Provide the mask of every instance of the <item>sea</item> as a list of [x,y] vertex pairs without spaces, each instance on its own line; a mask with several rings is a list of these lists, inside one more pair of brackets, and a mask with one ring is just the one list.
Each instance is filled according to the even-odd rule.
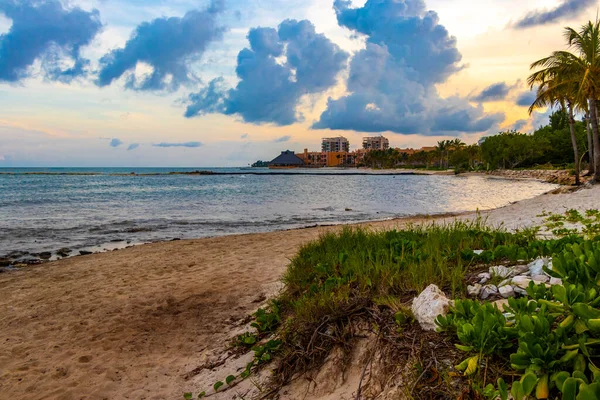
[[[360,170],[304,170],[282,171],[272,175],[269,169],[251,168],[0,168],[0,256],[16,252],[36,254],[46,252],[56,259],[58,249],[69,248],[71,253],[105,251],[150,242],[291,229],[313,226],[389,219],[416,215],[449,213],[498,208],[513,202],[534,197],[553,189],[555,185],[529,180],[509,180],[476,176],[406,175],[364,172]],[[210,171],[214,175],[186,174],[197,170]]]

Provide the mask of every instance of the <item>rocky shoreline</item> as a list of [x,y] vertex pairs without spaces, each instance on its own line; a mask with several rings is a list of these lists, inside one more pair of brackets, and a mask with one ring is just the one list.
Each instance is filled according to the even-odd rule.
[[[568,170],[495,170],[491,171],[485,172],[486,175],[506,178],[511,179],[534,179],[549,183],[563,185],[575,185],[575,176]],[[586,183],[589,179],[583,175],[588,171],[582,171],[582,183]]]
[[55,251],[32,252],[24,251],[13,251],[1,256],[0,257],[0,273],[27,267],[74,257],[83,256],[99,253],[119,250],[133,246],[132,241],[119,241],[118,246],[113,242],[113,248],[105,248],[106,245],[80,249],[73,249],[66,247],[61,248]]

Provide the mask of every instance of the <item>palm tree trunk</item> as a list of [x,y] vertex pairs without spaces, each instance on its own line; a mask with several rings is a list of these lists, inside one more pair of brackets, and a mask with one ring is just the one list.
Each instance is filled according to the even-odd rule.
[[568,106],[569,118],[569,122],[572,144],[574,153],[575,165],[575,176],[576,180],[575,184],[580,186],[580,163],[578,147],[577,142],[577,138],[575,130],[575,121],[573,113],[573,107],[569,102]]
[[593,176],[595,171],[594,158],[594,154],[592,133],[590,127],[590,113],[588,110],[585,120],[587,133],[588,145],[588,152],[589,166],[587,176]]
[[594,171],[593,180],[594,183],[600,182],[600,142],[598,126],[598,121],[597,102],[593,96],[589,101],[592,126],[593,148]]

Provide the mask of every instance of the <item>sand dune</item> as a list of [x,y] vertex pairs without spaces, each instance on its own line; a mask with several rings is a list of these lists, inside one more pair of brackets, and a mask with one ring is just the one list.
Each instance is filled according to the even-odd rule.
[[[185,391],[199,391],[185,376],[226,346],[235,323],[256,309],[259,303],[275,291],[289,259],[303,243],[316,238],[320,232],[340,228],[331,227],[152,244],[113,252],[73,258],[0,275],[0,399],[180,399]],[[569,208],[600,208],[600,186],[571,194],[546,195],[483,214],[494,224],[504,222],[511,228],[540,222],[536,217],[542,210],[559,212]],[[427,220],[420,217],[369,224],[375,228],[386,228]],[[473,218],[472,214],[460,218]]]

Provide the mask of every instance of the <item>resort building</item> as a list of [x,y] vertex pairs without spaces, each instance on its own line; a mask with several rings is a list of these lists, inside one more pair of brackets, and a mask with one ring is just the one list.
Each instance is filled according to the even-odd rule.
[[269,168],[277,169],[286,168],[296,168],[304,166],[304,160],[296,155],[293,151],[288,150],[281,152],[281,154],[269,163]]
[[322,152],[326,153],[333,152],[349,152],[350,145],[348,139],[344,137],[340,136],[341,137],[327,138],[322,138]]
[[350,152],[310,152],[305,148],[304,153],[298,154],[298,157],[302,159],[304,163],[304,167],[314,168],[331,167],[354,167],[363,160],[366,153],[366,150],[357,150]]
[[363,150],[389,150],[389,140],[381,135],[376,137],[367,137],[363,138]]
[[430,152],[436,150],[436,147],[423,147],[419,149],[409,148],[397,148],[396,150],[400,153],[404,153],[408,155],[412,155],[416,153],[425,152]]

